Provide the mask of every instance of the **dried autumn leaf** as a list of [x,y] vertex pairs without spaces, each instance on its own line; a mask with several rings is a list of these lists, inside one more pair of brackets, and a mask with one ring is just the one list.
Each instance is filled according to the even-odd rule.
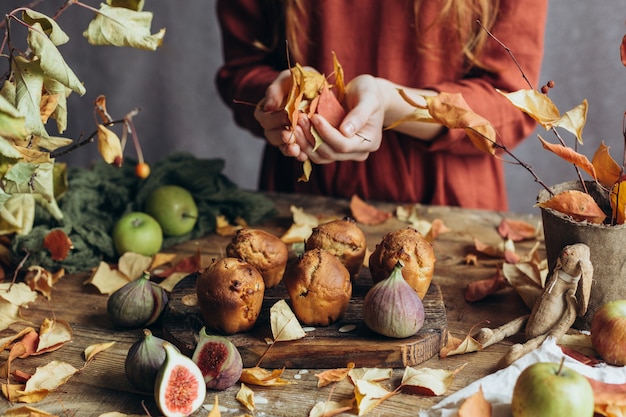
[[351,410],[354,406],[355,398],[351,398],[341,401],[330,401],[317,402],[314,406],[309,413],[308,417],[332,417]]
[[542,144],[543,148],[552,152],[564,160],[581,168],[595,180],[597,178],[594,166],[588,159],[586,156],[575,151],[571,148],[560,144],[553,144],[544,140],[539,134],[538,137]]
[[475,247],[478,252],[497,258],[502,258],[506,260],[510,263],[515,263],[519,260],[519,256],[516,253],[515,246],[514,242],[510,239],[506,239],[500,242],[496,245],[489,245],[482,242],[477,239],[474,239]]
[[272,335],[275,342],[282,341],[298,340],[305,337],[306,335],[295,315],[285,300],[278,300],[270,309],[270,320]]
[[20,314],[19,305],[14,304],[0,298],[0,331],[4,330],[10,327],[12,324],[24,321]]
[[364,380],[377,382],[391,378],[393,370],[389,368],[380,368],[363,367],[359,368],[351,368],[348,374],[351,380],[354,384],[356,380]]
[[49,394],[49,390],[41,390],[33,392],[26,393],[24,392],[25,384],[1,384],[3,394],[10,402],[34,403],[42,400]]
[[282,378],[281,379],[284,369],[276,369],[271,371],[258,367],[251,368],[244,368],[240,380],[243,383],[247,383],[251,385],[266,386],[281,386],[289,384],[289,381]]
[[35,330],[31,329],[31,330],[22,336],[20,340],[13,345],[10,350],[9,357],[7,364],[9,364],[13,359],[18,358],[25,358],[36,353],[37,351],[37,346],[39,339],[39,335]]
[[231,224],[227,218],[223,215],[217,215],[216,218],[216,224],[215,233],[220,236],[224,236],[228,237],[233,236],[237,233],[236,232],[246,226],[246,224]]
[[254,396],[254,392],[248,387],[243,383],[242,383],[240,388],[236,395],[236,399],[250,411],[254,411],[255,407]]
[[345,379],[348,375],[350,371],[354,368],[355,364],[353,362],[349,362],[346,368],[329,369],[314,375],[318,378],[317,388],[321,388],[335,382],[339,382]]
[[611,189],[610,198],[611,206],[614,218],[617,224],[623,224],[626,220],[626,181],[621,181],[614,184]]
[[547,130],[553,127],[556,122],[561,118],[560,113],[557,107],[548,96],[533,89],[525,89],[507,93],[497,90],[504,96],[516,107],[530,116]]
[[580,222],[585,221],[596,224],[600,224],[604,222],[606,215],[591,196],[589,194],[576,190],[569,190],[560,193],[548,200],[537,204],[538,207],[545,208],[549,208],[570,216],[575,220]]
[[17,306],[25,306],[30,303],[35,301],[37,297],[36,292],[32,291],[26,284],[22,283],[15,283],[8,282],[4,283],[0,283],[0,297],[6,301]]
[[547,262],[540,263],[528,261],[526,262],[519,262],[514,264],[504,263],[502,266],[503,275],[507,281],[515,290],[522,299],[528,308],[532,309],[535,303],[542,294],[548,272]]
[[620,166],[611,156],[609,152],[610,147],[605,145],[606,144],[602,141],[598,147],[592,159],[592,163],[595,169],[599,183],[608,188],[612,187],[616,183],[618,182],[622,174],[622,170]]
[[26,274],[24,280],[32,290],[40,293],[50,301],[53,286],[57,283],[59,279],[65,276],[65,270],[62,268],[57,271],[58,272],[52,273],[41,266],[33,265],[27,268]]
[[472,282],[467,285],[463,295],[466,302],[475,302],[495,293],[506,287],[507,283],[500,269],[498,269],[496,273],[489,278],[484,279]]
[[57,349],[66,343],[70,342],[73,337],[73,331],[70,325],[67,321],[58,319],[51,319],[45,318],[41,325],[39,332],[39,341],[37,347],[37,353],[49,352]]
[[350,208],[352,216],[357,222],[367,225],[377,225],[383,223],[392,216],[392,213],[378,209],[362,200],[359,196],[355,194],[351,197],[350,204]]
[[27,327],[12,335],[7,336],[2,338],[0,338],[0,351],[4,350],[5,349],[10,345],[17,340],[21,338],[25,335],[31,332],[35,332],[36,333],[34,329],[31,327]]
[[114,164],[118,166],[121,166],[123,159],[123,152],[121,142],[118,136],[114,132],[100,123],[97,128],[98,150],[104,161],[109,164]]
[[112,347],[116,342],[109,342],[94,344],[89,346],[84,350],[83,354],[86,362],[91,361],[95,355]]
[[440,360],[450,356],[468,353],[476,352],[482,349],[482,345],[477,341],[469,334],[462,340],[456,337],[452,336],[450,332],[448,332],[447,342],[445,346],[439,351]]
[[607,383],[588,377],[587,378],[592,387],[594,395],[594,403],[596,407],[618,406],[626,408],[626,384]]
[[319,100],[316,107],[316,113],[324,117],[332,127],[338,128],[345,115],[345,111],[341,104],[331,89],[332,88],[326,82],[321,88],[319,95]]
[[45,411],[29,406],[21,406],[10,410],[6,410],[3,415],[7,417],[43,417],[45,416],[58,417]]
[[579,143],[583,144],[582,132],[586,122],[588,107],[588,103],[586,99],[580,104],[566,112],[555,124],[555,127],[561,127],[575,135]]
[[395,392],[391,392],[384,388],[379,383],[368,380],[363,380],[359,379],[354,381],[355,389],[355,395],[358,413],[358,416],[362,416],[369,412],[388,398],[395,394]]
[[84,283],[84,285],[90,284],[95,286],[102,294],[110,294],[123,286],[129,282],[128,277],[117,269],[113,268],[105,262],[101,261],[96,269],[88,279]]
[[152,257],[130,252],[125,252],[118,260],[117,270],[125,276],[127,280],[134,280],[142,276],[144,271],[148,270],[152,263]]
[[436,122],[450,129],[463,129],[476,148],[491,155],[495,154],[497,138],[495,130],[488,120],[473,111],[460,93],[448,93],[442,92],[435,96],[425,96],[428,111]]
[[458,410],[458,417],[491,417],[492,413],[492,404],[485,399],[483,391],[482,386],[480,386],[477,392],[473,394],[462,402]]
[[316,216],[305,212],[303,208],[292,206],[290,208],[293,221],[290,227],[281,237],[282,241],[287,244],[304,242],[312,233],[312,229],[320,224],[320,219]]
[[537,235],[537,227],[530,224],[530,223],[523,221],[511,219],[502,219],[498,227],[498,232],[503,239],[510,239],[514,242],[517,242],[529,239],[534,239]]
[[435,396],[444,395],[449,388],[456,374],[462,370],[467,365],[465,364],[453,370],[434,369],[425,367],[417,369],[410,367],[406,367],[401,384],[402,390],[410,393]]
[[41,391],[53,391],[68,381],[78,370],[71,365],[67,363],[55,360],[41,367],[38,367],[33,375],[26,384],[24,391],[25,394]]

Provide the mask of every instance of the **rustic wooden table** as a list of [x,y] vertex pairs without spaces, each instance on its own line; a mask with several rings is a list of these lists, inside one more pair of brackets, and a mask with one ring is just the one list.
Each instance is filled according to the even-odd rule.
[[[128,348],[141,336],[141,330],[121,330],[114,327],[107,317],[106,308],[107,297],[84,283],[88,273],[63,277],[55,286],[50,300],[40,297],[23,312],[24,318],[37,328],[45,317],[67,320],[75,331],[73,341],[55,352],[15,361],[13,366],[28,372],[55,359],[67,362],[79,369],[84,363],[83,350],[94,343],[116,341],[114,346],[96,356],[94,360],[59,389],[31,406],[59,416],[97,416],[111,411],[132,415],[160,415],[152,396],[138,393],[125,378],[124,362]],[[478,255],[478,265],[469,265],[463,260],[468,253],[474,253],[474,238],[493,245],[501,241],[496,229],[503,217],[539,223],[538,216],[444,207],[419,206],[419,211],[425,220],[441,219],[450,231],[437,237],[433,244],[437,258],[434,282],[440,289],[445,303],[449,332],[458,337],[463,337],[475,327],[485,325],[487,320],[494,328],[528,311],[514,289],[508,288],[471,305],[464,300],[463,292],[468,282],[492,276],[500,260]],[[315,403],[329,399],[342,400],[353,396],[353,386],[347,381],[317,389],[315,358],[311,358],[311,365],[306,369],[285,369],[284,377],[292,383],[281,387],[253,387],[257,400],[254,416],[307,416]],[[442,369],[452,369],[467,364],[456,376],[446,396],[493,372],[495,364],[511,344],[523,340],[519,334],[479,352],[442,359],[435,356],[418,366]],[[280,215],[266,224],[256,226],[280,235],[291,225],[290,205],[300,207],[309,213],[349,215],[348,201],[299,195],[270,195],[276,203]],[[415,416],[418,410],[429,408],[444,398],[400,393],[387,400],[373,410],[369,415]],[[170,250],[183,254],[192,254],[200,247],[205,265],[212,258],[222,256],[230,238],[211,235],[199,240],[191,241]],[[236,385],[224,392],[208,392],[205,404],[212,404],[216,394],[223,409],[222,415],[237,416],[245,414],[247,410],[234,398],[240,386]],[[374,227],[362,226],[368,240],[368,247],[372,250],[385,233],[408,225],[392,217],[383,224]],[[387,384],[391,390],[399,384],[403,370],[397,368]],[[0,414],[22,404],[12,404],[3,398],[0,402]],[[535,241],[517,244],[518,252],[528,251]],[[11,329],[0,333],[0,338],[21,327],[14,324]],[[378,208],[394,211],[395,205],[379,204]],[[160,334],[162,328],[158,324],[152,327],[154,334]],[[207,416],[208,410],[202,408],[194,415]],[[6,351],[1,353],[0,360],[6,360]],[[357,415],[355,410],[340,415]]]

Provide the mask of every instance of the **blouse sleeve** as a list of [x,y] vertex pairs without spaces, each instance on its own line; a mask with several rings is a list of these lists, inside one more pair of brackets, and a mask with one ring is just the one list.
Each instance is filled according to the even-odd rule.
[[253,115],[256,104],[263,98],[266,88],[278,75],[281,69],[287,68],[286,62],[276,51],[281,49],[276,47],[276,28],[279,23],[277,7],[282,3],[277,1],[241,0],[217,0],[217,13],[222,36],[223,65],[219,68],[215,80],[218,92],[226,104],[233,109],[236,124],[259,136],[263,135],[261,127]]
[[[455,82],[445,82],[429,87],[434,90],[461,94],[474,112],[484,117],[492,123],[502,144],[511,150],[532,133],[536,124],[531,118],[511,104],[507,99],[497,92],[496,88],[506,92],[532,88],[523,77],[526,76],[533,88],[537,88],[543,55],[545,24],[547,13],[547,2],[543,0],[502,0],[497,22],[491,32],[499,41],[490,38],[487,42],[487,46],[481,58],[485,64],[498,70],[491,72],[485,72],[464,78]],[[463,129],[455,129],[446,131],[427,147],[432,151],[444,150],[457,154],[475,154],[480,152],[467,140]],[[515,60],[508,54],[507,47],[514,56]],[[520,65],[521,69],[517,66],[515,59]]]

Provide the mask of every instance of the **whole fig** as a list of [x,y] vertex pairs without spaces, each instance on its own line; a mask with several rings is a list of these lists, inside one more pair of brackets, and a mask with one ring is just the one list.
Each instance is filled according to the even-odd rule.
[[205,326],[199,331],[199,340],[192,356],[192,360],[197,364],[203,375],[207,388],[215,390],[224,390],[234,385],[239,379],[242,373],[243,367],[243,362],[240,354],[236,346],[229,340],[225,337],[207,334]]
[[184,417],[190,415],[200,408],[203,403],[206,396],[206,388],[202,374],[197,365],[188,357],[184,355],[170,343],[164,341],[163,346],[166,353],[166,358],[157,375],[156,382],[154,388],[154,396],[158,407],[165,417]]
[[423,325],[425,318],[424,307],[420,297],[404,279],[401,272],[403,265],[399,260],[389,277],[379,282],[370,289],[364,298],[363,307],[363,314],[365,325],[375,332],[389,337],[404,338],[414,335]]
[[112,322],[118,326],[134,328],[147,326],[153,323],[157,320],[164,309],[168,301],[168,296],[164,289],[150,281],[150,276],[148,272],[144,272],[142,276],[126,284],[111,294],[107,301],[107,313]]
[[153,335],[150,330],[144,329],[142,338],[134,343],[130,348],[127,354],[125,362],[125,372],[127,377],[131,384],[141,391],[148,392],[153,392],[157,374],[165,359],[166,354],[163,345],[164,340]]

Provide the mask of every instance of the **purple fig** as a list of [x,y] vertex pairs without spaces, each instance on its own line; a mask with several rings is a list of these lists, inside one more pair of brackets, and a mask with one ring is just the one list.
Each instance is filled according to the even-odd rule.
[[184,355],[170,343],[164,341],[163,346],[166,353],[166,358],[157,375],[156,382],[154,388],[154,394],[157,405],[165,417],[185,417],[190,415],[200,408],[204,401],[206,396],[206,387],[204,383],[202,373],[196,364],[188,357]]
[[166,292],[160,287],[150,280],[150,275],[147,271],[142,276],[126,284],[111,294],[107,301],[107,312],[109,317],[113,323],[119,326],[133,328],[147,326],[157,320],[166,306],[168,299]]
[[199,340],[191,359],[197,364],[201,371],[207,388],[215,390],[224,390],[234,385],[239,379],[242,373],[243,367],[243,362],[240,353],[234,344],[225,337],[207,334],[205,326],[199,331]]
[[163,345],[164,340],[153,335],[150,330],[144,329],[142,338],[134,343],[130,348],[127,354],[125,362],[125,372],[129,382],[138,389],[145,392],[153,392],[157,374],[165,359],[166,354]]

